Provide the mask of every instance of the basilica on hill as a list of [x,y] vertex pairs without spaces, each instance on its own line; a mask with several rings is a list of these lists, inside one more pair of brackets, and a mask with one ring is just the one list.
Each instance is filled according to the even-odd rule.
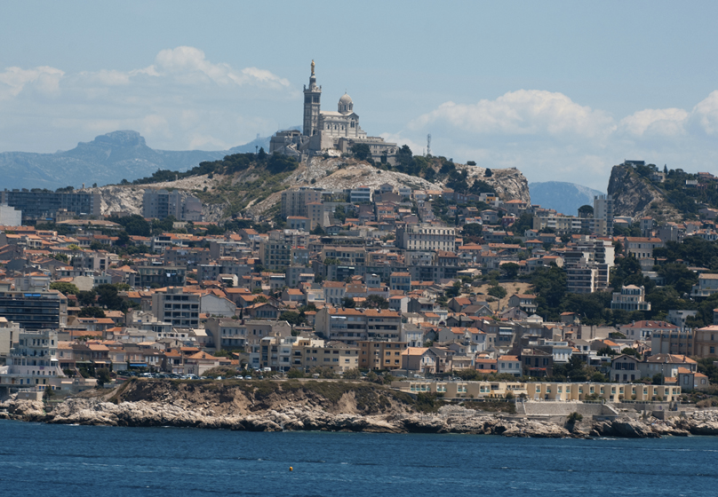
[[276,152],[300,158],[326,154],[338,156],[351,151],[353,144],[364,144],[368,146],[373,159],[393,163],[397,150],[397,144],[386,142],[380,137],[370,137],[359,127],[359,116],[354,112],[352,98],[346,93],[339,99],[337,111],[321,111],[321,99],[322,87],[317,85],[314,60],[312,61],[309,85],[304,87],[303,126],[302,131],[294,130],[279,131],[270,139],[270,153]]

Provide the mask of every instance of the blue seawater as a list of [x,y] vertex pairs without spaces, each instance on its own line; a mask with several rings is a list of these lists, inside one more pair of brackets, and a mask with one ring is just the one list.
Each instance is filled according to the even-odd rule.
[[400,497],[439,496],[646,496],[697,497],[718,495],[718,438],[701,437],[642,440],[613,439],[579,440],[513,439],[489,436],[453,435],[409,435],[306,432],[260,433],[167,428],[130,428],[50,425],[0,421],[0,496],[75,496],[79,497],[132,496],[382,496]]

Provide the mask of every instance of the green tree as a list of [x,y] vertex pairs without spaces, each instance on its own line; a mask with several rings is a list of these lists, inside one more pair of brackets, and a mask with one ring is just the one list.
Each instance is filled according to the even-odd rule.
[[130,238],[127,232],[126,231],[122,231],[120,232],[119,232],[117,236],[118,236],[117,244],[121,246],[127,246],[130,242]]
[[499,267],[506,273],[507,278],[511,279],[515,279],[518,274],[520,267],[517,263],[510,262],[509,263],[503,264]]
[[690,293],[693,285],[698,283],[698,275],[684,264],[675,262],[677,263],[669,263],[658,266],[658,274],[664,278],[664,284],[672,286],[680,294]]
[[303,314],[304,313],[300,313],[292,311],[285,311],[280,314],[279,319],[281,321],[286,321],[292,325],[299,325],[305,322],[305,318]]
[[98,318],[102,318],[106,317],[106,316],[102,308],[94,306],[84,307],[78,312],[78,316],[81,317]]
[[95,305],[96,299],[96,293],[93,291],[81,291],[77,293],[78,303],[82,306],[90,306]]
[[538,308],[536,312],[546,320],[555,321],[559,321],[561,304],[567,292],[567,276],[565,270],[554,265],[550,267],[542,267],[535,270],[532,274],[530,281],[534,289]]
[[579,217],[588,217],[593,215],[594,213],[594,208],[590,205],[582,205],[582,206],[578,208],[578,211]]
[[355,308],[356,304],[355,300],[351,297],[344,297],[342,300],[342,307],[349,308]]
[[389,309],[389,303],[387,299],[379,295],[371,294],[366,299],[364,305],[366,307],[381,309]]
[[109,309],[124,311],[126,310],[128,306],[126,301],[118,295],[118,287],[112,284],[101,284],[94,289],[98,296],[98,304]]
[[413,156],[411,149],[407,145],[403,145],[396,153],[396,160],[398,164],[405,167],[411,164]]
[[351,369],[344,372],[343,377],[345,379],[359,379],[361,378],[361,374],[359,370],[357,369]]
[[480,237],[482,233],[482,225],[475,223],[467,224],[462,226],[462,235],[465,237]]
[[502,299],[506,297],[507,293],[506,289],[502,287],[497,284],[497,285],[489,287],[488,292],[487,292],[489,295],[499,299]]
[[66,295],[76,295],[80,292],[77,286],[72,283],[66,282],[54,282],[49,285],[51,289],[57,290]]
[[111,381],[111,376],[109,368],[100,368],[96,370],[95,374],[99,387]]
[[371,156],[371,151],[368,145],[363,143],[356,143],[351,146],[351,151],[355,158],[359,160],[365,160]]
[[334,215],[335,219],[337,219],[342,225],[345,221],[347,216],[343,205],[339,205],[335,207]]
[[614,356],[618,354],[611,347],[605,346],[597,351],[597,355],[600,356]]
[[493,172],[488,168],[486,168],[484,176],[487,177],[491,177],[493,176]]
[[294,368],[291,368],[287,373],[287,378],[293,379],[296,378],[304,378],[305,376],[304,372],[298,369]]
[[510,226],[515,235],[519,236],[523,236],[526,230],[533,229],[533,217],[529,212],[525,212],[520,215],[520,217]]

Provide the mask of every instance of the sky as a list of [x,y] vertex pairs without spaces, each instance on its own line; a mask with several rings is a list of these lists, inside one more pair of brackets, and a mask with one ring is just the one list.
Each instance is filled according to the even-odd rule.
[[362,128],[371,135],[409,145],[415,154],[424,154],[428,133],[432,134],[431,153],[492,168],[518,167],[530,181],[569,181],[605,191],[612,166],[628,158],[690,171],[718,172],[718,2],[606,1],[535,2],[423,1],[302,2],[170,1],[74,1],[52,2],[2,0],[0,10],[0,151],[51,152],[68,149],[118,128],[140,131],[151,148],[170,150],[224,150],[302,123],[302,93],[314,59],[324,110],[333,110],[345,90],[352,97]]

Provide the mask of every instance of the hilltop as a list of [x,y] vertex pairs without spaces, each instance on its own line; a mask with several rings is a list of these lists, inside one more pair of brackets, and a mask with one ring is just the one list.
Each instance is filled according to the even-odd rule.
[[638,165],[622,164],[613,167],[608,186],[608,194],[614,196],[614,216],[630,216],[636,219],[649,215],[659,222],[679,222],[685,219],[695,218],[701,207],[718,207],[718,192],[716,188],[718,179],[710,175],[691,174],[679,169],[662,172],[654,165]]
[[[241,213],[260,215],[276,210],[281,198],[281,192],[292,187],[308,186],[330,190],[340,190],[360,186],[368,186],[375,189],[386,183],[396,188],[406,186],[415,189],[442,189],[447,187],[467,191],[483,188],[496,192],[500,198],[530,201],[527,181],[518,169],[495,169],[486,177],[486,168],[450,163],[442,158],[429,159],[420,171],[401,172],[402,167],[392,167],[354,158],[315,157],[301,163],[288,157],[246,153],[230,155],[219,161],[205,162],[190,170],[182,173],[165,170],[156,171],[152,176],[135,180],[132,184],[114,185],[88,190],[101,192],[103,215],[121,211],[140,214],[142,204],[142,193],[145,188],[158,188],[175,189],[197,196],[205,205],[204,212],[206,220],[215,221]],[[411,159],[424,161],[423,156]]]
[[247,144],[224,151],[172,151],[156,150],[147,146],[145,139],[136,131],[124,130],[98,136],[91,142],[81,142],[73,149],[49,154],[18,152],[8,152],[0,153],[0,175],[3,179],[1,187],[9,189],[20,188],[43,188],[54,189],[69,186],[118,183],[124,179],[132,179],[145,176],[150,172],[159,169],[170,169],[178,171],[185,171],[203,161],[220,159],[229,154],[245,152],[255,152],[255,147],[268,147],[268,138],[260,138]]

